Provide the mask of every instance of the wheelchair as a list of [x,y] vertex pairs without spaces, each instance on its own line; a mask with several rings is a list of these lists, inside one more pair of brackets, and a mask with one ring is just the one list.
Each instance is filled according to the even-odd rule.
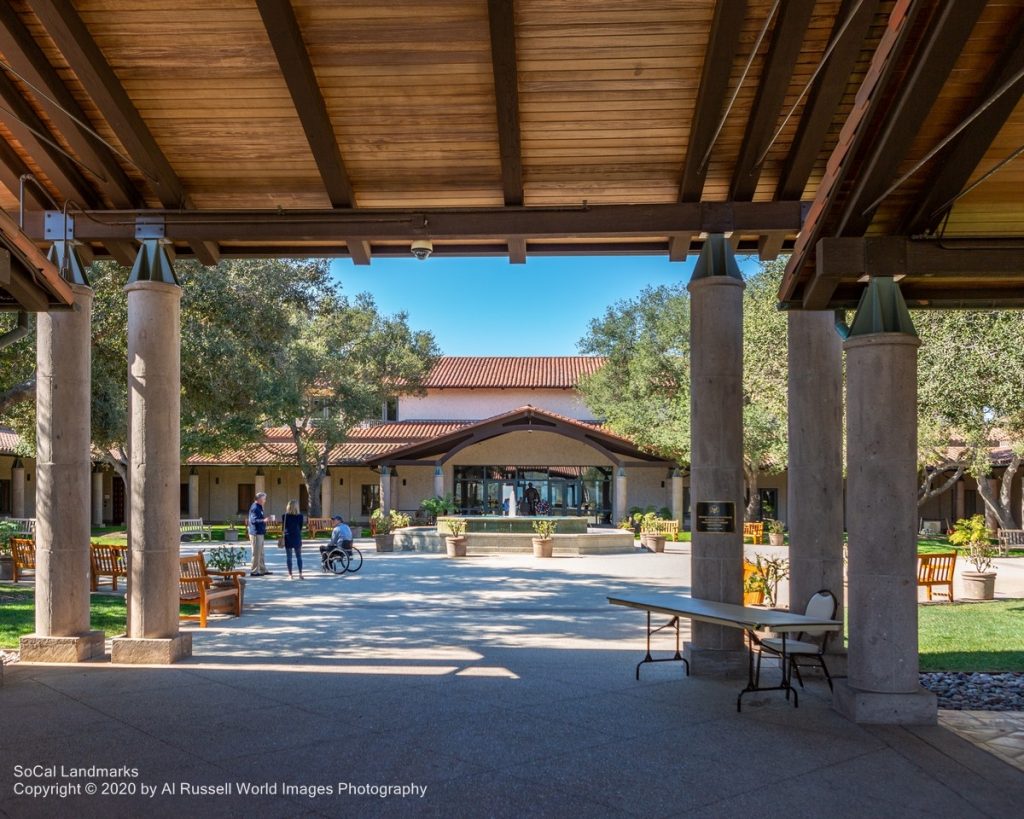
[[322,570],[326,573],[341,574],[348,572],[356,573],[361,567],[364,560],[361,551],[353,546],[339,548],[337,547],[322,546],[320,550]]

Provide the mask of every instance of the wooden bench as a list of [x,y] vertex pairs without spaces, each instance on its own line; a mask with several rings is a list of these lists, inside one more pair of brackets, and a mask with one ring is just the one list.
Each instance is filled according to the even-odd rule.
[[36,564],[35,545],[33,539],[12,537],[9,541],[13,559],[13,582],[18,582],[26,572],[31,572],[34,580],[36,572]]
[[747,586],[750,578],[758,573],[757,564],[745,559],[743,562],[743,606],[762,605],[764,598],[764,592],[763,588],[759,588],[748,591]]
[[192,519],[180,519],[179,523],[180,535],[182,537],[194,535],[198,535],[198,541],[205,540],[212,541],[212,537],[210,528],[204,524],[203,517]]
[[97,591],[102,577],[109,578],[112,591],[117,591],[118,578],[127,578],[127,546],[96,544],[90,544],[91,591]]
[[14,523],[17,527],[17,533],[23,535],[34,536],[36,523],[36,518],[3,518],[3,520]]
[[320,517],[312,518],[307,518],[306,527],[311,538],[316,538],[319,533],[325,533],[329,536],[333,530],[334,526],[332,519],[328,517]]
[[[240,578],[245,574],[245,570],[235,570],[227,572],[208,571],[202,553],[196,554],[180,558],[180,579],[179,600],[180,604],[198,605],[200,610],[198,615],[181,615],[181,619],[198,619],[201,628],[206,628],[211,601],[226,600],[236,616],[241,616],[244,591]],[[221,581],[230,581],[228,585],[214,585],[214,578]]]
[[953,599],[953,581],[957,552],[952,552],[918,555],[917,578],[917,586],[927,588],[927,600],[932,600],[933,586],[945,586],[947,590],[945,593],[951,603]]
[[679,524],[678,520],[672,520],[656,519],[656,520],[645,522],[642,526],[652,533],[669,537],[674,541],[678,540]]
[[743,539],[750,537],[753,544],[762,544],[764,540],[764,522],[745,522],[743,525]]
[[1015,547],[1020,548],[1024,548],[1024,530],[1010,529],[1004,529],[999,532],[998,538],[999,542],[999,553],[1004,556],[1008,556],[1010,548]]

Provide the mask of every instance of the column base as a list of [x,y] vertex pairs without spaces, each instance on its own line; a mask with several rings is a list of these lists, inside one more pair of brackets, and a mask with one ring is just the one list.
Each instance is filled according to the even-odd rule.
[[748,652],[744,650],[732,650],[710,649],[696,647],[692,642],[684,643],[683,654],[690,664],[690,674],[694,676],[731,678],[736,677],[747,677],[749,664]]
[[856,723],[870,724],[917,725],[937,725],[937,696],[923,687],[911,693],[888,693],[864,691],[851,687],[846,680],[836,680],[833,699],[833,708]]
[[20,639],[20,658],[22,662],[47,663],[70,663],[81,662],[105,657],[105,637],[103,631],[89,631],[82,635],[70,636],[48,636],[28,635]]
[[111,661],[116,664],[158,664],[167,665],[192,656],[192,632],[183,632],[172,638],[139,638],[117,637],[112,642]]

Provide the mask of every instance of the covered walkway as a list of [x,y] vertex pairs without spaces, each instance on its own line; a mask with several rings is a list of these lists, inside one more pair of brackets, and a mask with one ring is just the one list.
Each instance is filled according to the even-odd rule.
[[[632,670],[642,651],[642,615],[610,607],[604,597],[639,585],[689,591],[689,544],[675,544],[671,554],[539,561],[509,556],[456,561],[420,554],[369,554],[359,575],[288,581],[282,572],[249,583],[243,619],[217,619],[194,644],[194,656],[172,666],[48,665],[14,664],[0,690],[4,728],[0,738],[0,815],[26,817],[60,814],[85,816],[180,815],[183,810],[205,816],[498,815],[793,816],[824,805],[832,816],[1013,816],[1024,799],[1024,774],[940,726],[910,727],[856,725],[833,710],[824,684],[811,680],[797,710],[775,693],[748,700],[742,714],[735,713],[736,680],[683,676],[676,665],[647,666],[639,683]],[[153,796],[71,796],[64,800],[11,797],[15,766],[135,767],[139,774],[116,780],[159,788]],[[403,797],[339,792],[339,782],[354,788],[413,785],[426,791]],[[232,795],[181,795],[181,784],[232,787]],[[20,777],[27,784],[116,781],[108,777],[64,778]],[[239,785],[270,785],[271,794],[241,795]],[[306,796],[312,786],[331,787],[332,795]],[[162,793],[164,783],[176,783],[177,793]]]

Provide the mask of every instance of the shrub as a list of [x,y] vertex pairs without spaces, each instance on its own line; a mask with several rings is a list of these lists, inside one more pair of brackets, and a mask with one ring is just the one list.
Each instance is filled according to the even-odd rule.
[[992,558],[995,553],[990,541],[991,535],[986,525],[984,515],[977,514],[968,519],[961,519],[956,522],[948,537],[949,543],[967,550],[967,559],[979,573],[986,573],[992,569]]
[[230,571],[243,564],[247,558],[247,549],[239,547],[222,546],[203,550],[206,564],[218,571]]
[[540,539],[548,539],[555,533],[557,526],[557,521],[548,519],[541,519],[533,521],[533,529]]
[[785,528],[784,524],[781,520],[768,518],[764,521],[766,530],[770,534],[785,534]]
[[789,576],[789,559],[781,557],[769,557],[756,553],[754,560],[756,570],[747,580],[744,586],[744,592],[762,591],[764,595],[764,602],[769,607],[774,607],[777,600],[778,585],[781,581]]
[[467,526],[466,520],[461,518],[446,518],[443,522],[450,536],[455,538],[462,537],[465,533]]
[[18,525],[12,521],[8,520],[0,520],[0,556],[8,557],[12,554],[10,546],[10,538],[18,536]]

